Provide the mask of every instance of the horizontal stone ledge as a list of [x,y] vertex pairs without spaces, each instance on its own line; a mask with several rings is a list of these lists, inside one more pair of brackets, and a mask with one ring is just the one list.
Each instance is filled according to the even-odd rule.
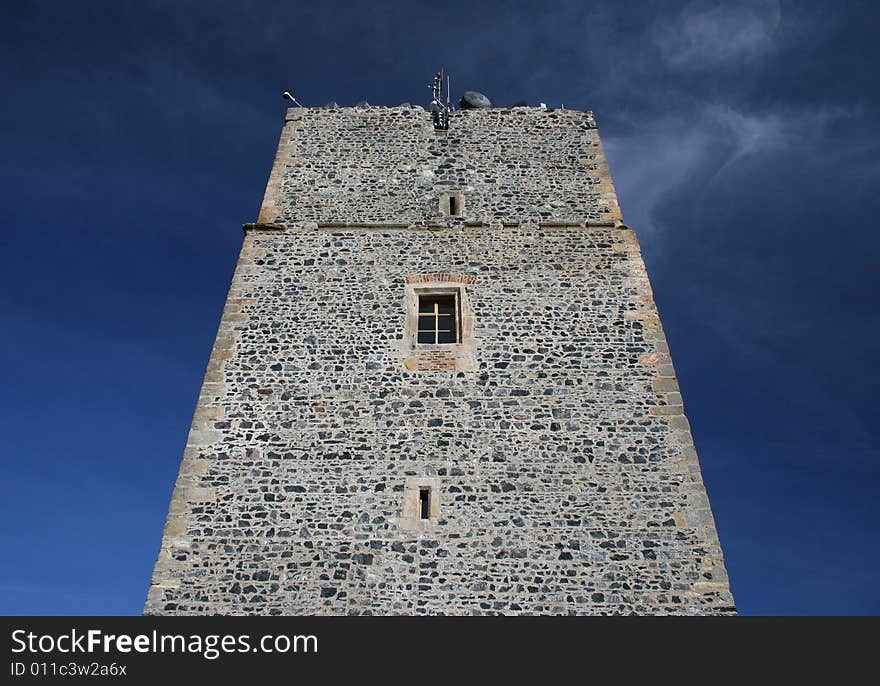
[[356,222],[334,221],[328,221],[322,222],[316,222],[317,228],[391,228],[404,229],[413,227],[413,222]]
[[265,230],[279,232],[286,230],[286,226],[273,223],[246,223],[242,225],[242,230],[246,233],[251,230]]
[[[467,220],[463,222],[384,222],[362,221],[306,221],[290,224],[268,223],[264,222],[246,223],[242,225],[244,232],[253,231],[282,232],[289,230],[344,229],[380,230],[389,229],[430,230],[466,228],[498,228],[490,222]],[[560,221],[532,222],[522,221],[498,222],[502,228],[549,229],[584,228],[628,228],[613,221]]]

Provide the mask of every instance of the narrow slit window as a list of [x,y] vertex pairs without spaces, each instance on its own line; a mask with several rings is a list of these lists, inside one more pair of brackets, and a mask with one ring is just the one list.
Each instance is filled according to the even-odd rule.
[[419,344],[446,344],[459,342],[459,323],[457,298],[455,294],[446,294],[442,295],[424,295],[419,297],[417,339]]
[[420,518],[424,520],[430,518],[430,489],[426,487],[419,489],[419,506]]
[[439,204],[438,209],[440,214],[452,217],[462,216],[464,205],[464,196],[460,191],[443,192],[439,197]]

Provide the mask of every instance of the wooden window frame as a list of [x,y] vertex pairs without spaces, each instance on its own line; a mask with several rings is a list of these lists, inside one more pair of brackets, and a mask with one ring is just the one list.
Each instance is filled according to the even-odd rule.
[[[455,345],[460,344],[462,339],[461,312],[461,299],[460,288],[437,292],[423,292],[416,288],[417,306],[416,335],[416,342],[418,346],[429,345]],[[431,313],[423,313],[421,307],[423,299],[434,299],[434,342],[419,342],[419,333],[430,333],[430,329],[420,329],[421,319]],[[438,299],[452,296],[453,304],[453,313],[449,315],[440,314]],[[440,317],[453,316],[455,331],[440,329]],[[444,333],[448,331],[454,333],[455,340],[442,343],[438,341],[440,332]]]
[[[431,350],[454,349],[465,343],[468,338],[473,336],[472,329],[472,317],[469,316],[467,296],[463,284],[451,283],[435,283],[422,286],[414,286],[411,291],[412,295],[407,328],[411,349]],[[456,341],[447,343],[422,343],[418,342],[419,312],[419,304],[422,298],[433,296],[451,296],[455,298],[456,330]]]

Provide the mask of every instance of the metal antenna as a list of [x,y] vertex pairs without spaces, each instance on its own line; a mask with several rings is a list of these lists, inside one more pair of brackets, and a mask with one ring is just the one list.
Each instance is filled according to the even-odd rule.
[[294,97],[289,91],[285,91],[282,95],[283,98],[290,101],[296,105],[300,107],[303,107]]
[[435,129],[440,130],[448,130],[449,126],[449,112],[450,108],[449,101],[449,91],[447,86],[446,103],[443,102],[443,83],[444,73],[442,68],[436,73],[432,89],[432,102],[434,113],[433,113]]

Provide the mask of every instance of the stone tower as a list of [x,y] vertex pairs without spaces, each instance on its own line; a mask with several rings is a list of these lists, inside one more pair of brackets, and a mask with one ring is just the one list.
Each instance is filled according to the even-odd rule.
[[145,608],[147,614],[715,614],[735,612],[721,551],[675,375],[635,234],[624,225],[592,112],[521,107],[454,111],[444,131],[428,111],[407,107],[289,108],[258,220],[248,224],[177,479]]

